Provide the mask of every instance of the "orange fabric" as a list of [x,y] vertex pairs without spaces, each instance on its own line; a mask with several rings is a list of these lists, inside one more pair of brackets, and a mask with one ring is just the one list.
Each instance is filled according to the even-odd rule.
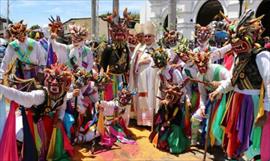
[[227,122],[226,120],[227,125],[225,127],[225,135],[227,142],[228,140],[227,145],[225,145],[228,156],[228,157],[232,157],[236,154],[234,154],[237,150],[240,145],[240,143],[237,136],[238,134],[237,127],[236,129],[237,124],[237,120],[239,113],[241,109],[241,103],[243,99],[243,95],[239,93],[234,93],[232,100],[232,104],[229,107],[227,114]]

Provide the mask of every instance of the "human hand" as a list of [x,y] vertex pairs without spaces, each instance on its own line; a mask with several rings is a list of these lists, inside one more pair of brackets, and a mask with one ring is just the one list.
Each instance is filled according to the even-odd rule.
[[219,98],[221,97],[222,93],[221,93],[216,90],[214,91],[213,92],[209,94],[209,98],[211,101],[211,103],[214,99]]
[[80,93],[80,89],[74,89],[73,92],[73,96],[77,97],[77,95],[78,97]]

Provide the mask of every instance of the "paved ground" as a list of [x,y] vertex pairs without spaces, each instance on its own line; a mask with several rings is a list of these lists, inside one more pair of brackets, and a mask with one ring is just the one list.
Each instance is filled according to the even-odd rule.
[[[153,161],[151,160],[160,161],[168,161],[172,160],[185,161],[199,161],[203,159],[203,150],[196,148],[191,148],[188,152],[178,155],[174,155],[164,152],[158,150],[149,142],[148,137],[150,133],[149,129],[138,127],[132,127],[131,130],[137,137],[137,145],[131,145],[123,144],[119,143],[111,149],[107,151],[98,151],[97,154],[92,155],[90,151],[90,147],[86,145],[83,147],[76,147],[76,154],[74,160],[78,161],[81,160],[86,161],[90,160],[105,161],[125,161],[129,160],[136,161]],[[224,159],[223,154],[220,149],[216,148],[211,148],[212,154],[207,153],[207,159],[205,160],[212,161],[212,160],[219,161],[223,161]]]

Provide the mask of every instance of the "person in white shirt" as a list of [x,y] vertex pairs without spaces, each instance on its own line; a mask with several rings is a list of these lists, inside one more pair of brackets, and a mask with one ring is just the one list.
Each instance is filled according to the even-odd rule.
[[26,79],[32,78],[36,77],[38,72],[41,71],[45,67],[46,63],[46,52],[40,44],[36,41],[26,36],[27,29],[27,25],[22,23],[24,22],[22,21],[19,22],[11,25],[10,27],[10,31],[13,36],[15,39],[14,41],[10,42],[5,52],[5,55],[2,61],[2,63],[0,69],[0,80],[4,79],[3,78],[3,74],[8,71],[9,67],[10,64],[13,67],[17,66],[16,67],[16,74],[19,78]]
[[[32,111],[33,115],[33,119],[35,126],[41,122],[44,123],[43,135],[45,135],[52,130],[53,126],[45,126],[50,124],[44,122],[56,118],[54,124],[55,127],[61,128],[66,108],[66,101],[74,96],[78,95],[79,91],[75,89],[73,93],[67,93],[71,84],[72,80],[72,75],[70,71],[68,71],[65,65],[54,64],[49,68],[44,69],[44,73],[46,74],[45,82],[45,86],[31,91],[27,92],[20,91],[14,88],[3,86],[5,85],[0,85],[0,93],[4,95],[8,99],[22,106],[22,110],[25,114],[25,109]],[[18,132],[17,135],[17,140],[21,141],[21,142],[25,141],[23,135],[27,135],[21,132],[26,130],[22,126],[21,122],[17,122],[16,127]],[[51,139],[47,135],[45,140],[41,139],[41,141],[44,146],[40,147],[40,149],[36,149],[39,151],[43,149],[48,149],[49,144],[46,142]],[[15,120],[21,121],[26,119],[22,111],[22,118]],[[46,154],[40,155],[39,158],[45,157],[46,160]],[[25,120],[30,124],[32,122]],[[56,117],[50,117],[54,115]],[[31,150],[29,149],[23,149],[26,150]]]
[[[229,158],[237,158],[245,154],[248,159],[256,158],[259,154],[263,161],[270,160],[269,149],[270,149],[269,136],[269,122],[270,100],[270,53],[262,48],[257,42],[261,39],[261,35],[264,30],[261,23],[262,16],[254,19],[254,11],[248,9],[240,18],[237,22],[233,33],[231,42],[235,55],[234,64],[232,68],[232,77],[221,84],[215,91],[210,94],[210,98],[213,99],[222,93],[226,93],[233,90],[232,95],[229,99],[229,105],[224,117],[223,123],[225,130],[224,138],[226,142],[224,146]],[[262,120],[268,121],[265,124],[261,124]],[[264,125],[263,129],[259,126],[260,124]]]

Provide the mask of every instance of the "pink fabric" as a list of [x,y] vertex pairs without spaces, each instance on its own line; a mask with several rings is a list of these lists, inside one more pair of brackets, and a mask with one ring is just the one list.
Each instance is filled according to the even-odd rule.
[[267,49],[270,49],[270,43],[266,43],[264,47]]
[[114,98],[113,95],[113,85],[114,84],[110,83],[105,86],[104,95],[104,100],[109,101],[113,99]]
[[115,130],[111,125],[109,128],[110,132],[113,136],[117,137],[117,138],[121,143],[126,144],[133,144],[137,143],[133,140],[127,139],[125,133]]
[[18,106],[19,105],[12,101],[10,106],[11,106],[8,116],[4,129],[2,138],[0,144],[0,160],[3,161],[19,161],[18,156],[16,140],[15,119],[16,121],[15,115],[15,111]]
[[264,124],[262,133],[261,148],[261,160],[264,161],[269,161],[270,159],[270,111],[268,114],[268,118],[266,123]]

